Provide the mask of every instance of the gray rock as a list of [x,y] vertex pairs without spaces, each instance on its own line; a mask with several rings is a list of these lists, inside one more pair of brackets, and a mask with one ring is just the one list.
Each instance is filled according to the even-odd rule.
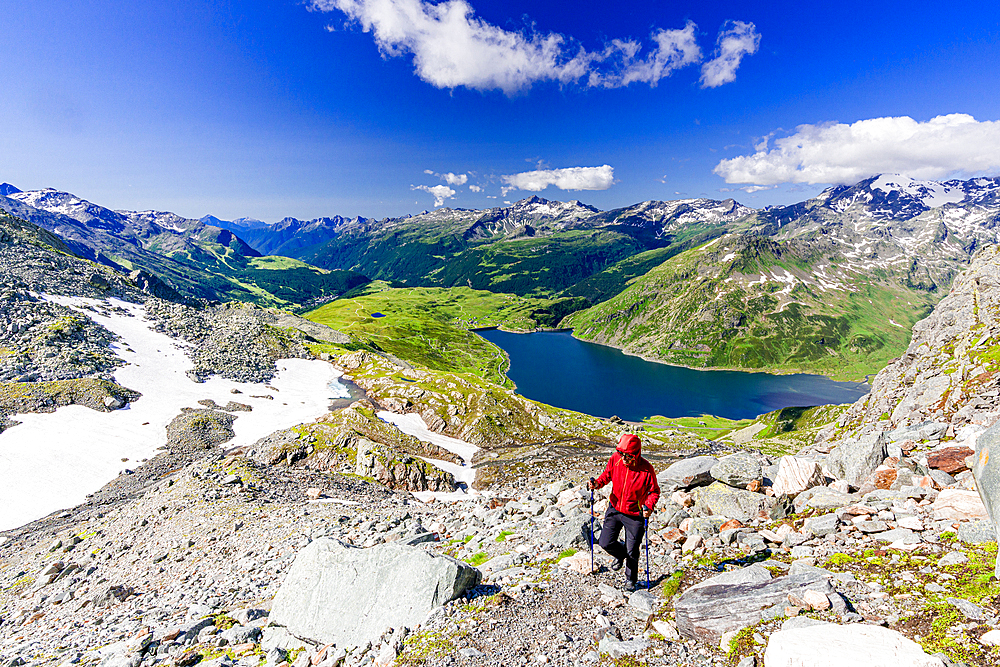
[[672,481],[682,487],[687,488],[711,483],[713,479],[711,473],[711,468],[718,460],[713,456],[697,456],[678,461],[657,475],[658,482],[662,485]]
[[970,601],[957,598],[949,597],[945,600],[953,606],[967,618],[971,620],[980,621],[985,620],[985,613],[983,609]]
[[889,441],[884,432],[863,437],[859,439],[849,438],[840,441],[827,458],[827,467],[836,478],[845,480],[853,487],[858,487],[887,457],[887,446]]
[[772,575],[768,569],[758,564],[748,566],[728,571],[714,576],[688,588],[686,592],[688,592],[709,586],[715,586],[754,583],[762,583],[772,580]]
[[913,531],[905,528],[897,528],[875,534],[873,537],[879,541],[888,543],[917,544],[922,541],[919,535]]
[[273,601],[270,618],[272,624],[286,627],[295,636],[321,644],[334,643],[341,647],[362,645],[378,639],[387,627],[413,627],[425,621],[431,611],[479,583],[482,576],[479,570],[453,558],[432,555],[419,548],[387,542],[367,549],[356,548],[329,538],[319,538],[300,551]]
[[749,453],[741,452],[720,459],[710,469],[711,476],[716,480],[735,488],[746,489],[751,482],[762,480],[762,470],[760,462]]
[[231,644],[241,644],[249,642],[256,642],[260,639],[262,632],[261,628],[254,626],[246,626],[238,625],[223,631],[220,635],[224,638]]
[[794,501],[795,512],[800,512],[809,507],[821,510],[832,510],[849,505],[856,500],[856,496],[849,494],[845,494],[827,487],[813,487],[799,494]]
[[739,659],[741,660],[737,663],[737,667],[756,667],[756,656],[750,655]]
[[757,518],[760,513],[766,511],[768,506],[767,499],[764,495],[735,488],[719,482],[715,482],[709,486],[695,491],[695,510],[708,514],[736,519],[746,524]]
[[[589,548],[589,541],[586,535],[590,528],[591,523],[589,518],[585,515],[581,518],[572,518],[562,525],[553,530],[546,538],[552,544],[561,549],[564,549],[575,546],[580,546]],[[598,527],[599,521],[595,519],[594,523],[595,531]]]
[[808,589],[829,593],[833,590],[825,577],[806,574],[790,575],[762,582],[715,585],[689,589],[675,601],[676,622],[679,632],[686,637],[700,639],[717,645],[723,633],[753,625],[763,619],[765,611],[783,603],[790,592],[801,594]]
[[[977,437],[975,448],[975,462],[972,469],[977,489],[985,507],[988,515],[994,526],[995,534],[1000,534],[1000,420]],[[1000,577],[1000,556],[998,556],[995,566],[995,576]],[[998,456],[991,456],[994,448],[998,449]]]
[[599,641],[598,648],[600,653],[609,655],[613,659],[621,658],[626,655],[633,655],[644,650],[649,647],[649,642],[644,640],[618,641],[608,636],[606,636]]
[[805,520],[804,529],[819,537],[828,535],[837,531],[840,521],[836,514],[833,513],[811,518]]
[[786,619],[782,624],[780,630],[789,630],[827,624],[827,622],[822,621],[805,616],[797,616]]
[[715,535],[719,534],[721,525],[727,520],[726,517],[714,516],[708,517],[697,517],[692,520],[689,534],[698,534],[705,538],[711,537]]
[[967,562],[968,558],[964,553],[957,551],[952,551],[941,558],[938,562],[940,566],[950,566],[962,564]]
[[953,476],[941,470],[935,469],[931,469],[927,472],[933,481],[943,488],[945,487],[954,486],[957,482]]
[[888,530],[888,525],[886,522],[879,520],[867,520],[856,523],[855,526],[862,532],[871,534],[872,533],[880,533]]
[[801,545],[799,546],[792,547],[791,552],[791,556],[793,559],[810,558],[814,556],[814,549],[810,546]]
[[974,520],[967,522],[961,522],[957,530],[957,536],[959,540],[965,543],[975,544],[998,541],[994,526],[990,521],[984,520]]

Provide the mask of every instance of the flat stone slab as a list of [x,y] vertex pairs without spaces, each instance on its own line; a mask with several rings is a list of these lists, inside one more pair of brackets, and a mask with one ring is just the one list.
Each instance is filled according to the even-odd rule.
[[477,569],[450,557],[432,555],[422,549],[393,542],[362,549],[328,538],[319,538],[300,551],[275,597],[269,617],[271,624],[285,627],[295,637],[322,645],[334,643],[339,647],[359,646],[378,639],[387,628],[412,627],[424,622],[433,609],[457,597],[480,582],[482,574]]
[[965,462],[966,458],[974,454],[974,452],[971,448],[963,446],[953,446],[936,450],[927,454],[927,464],[929,468],[936,469],[952,475],[956,474],[968,469]]
[[985,505],[977,492],[958,489],[943,489],[931,506],[935,519],[970,520],[978,520],[989,519]]
[[809,589],[829,594],[833,589],[826,577],[815,573],[802,573],[759,582],[730,584],[715,584],[687,590],[675,603],[676,622],[679,632],[686,637],[700,639],[717,645],[723,633],[744,628],[763,620],[765,610],[787,602],[788,593],[793,592],[800,595]]
[[764,667],[945,667],[941,659],[924,653],[920,645],[897,632],[884,627],[864,624],[838,625],[834,623],[778,631],[771,635],[764,657]]

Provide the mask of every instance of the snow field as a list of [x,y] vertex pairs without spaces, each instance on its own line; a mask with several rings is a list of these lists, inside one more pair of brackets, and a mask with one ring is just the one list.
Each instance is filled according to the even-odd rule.
[[[234,438],[223,445],[227,448],[250,444],[272,432],[312,420],[326,413],[330,399],[348,397],[347,389],[337,382],[339,374],[328,362],[292,359],[278,361],[278,373],[268,385],[236,382],[214,377],[199,385],[185,375],[192,365],[179,341],[152,330],[140,306],[115,299],[106,302],[94,299],[44,296],[50,300],[76,309],[123,338],[111,347],[128,364],[114,373],[117,383],[143,393],[141,398],[122,409],[105,414],[80,406],[65,406],[52,413],[14,415],[20,424],[0,434],[0,530],[9,529],[85,501],[86,496],[113,480],[121,471],[151,457],[166,444],[166,425],[186,407],[203,408],[197,401],[210,398],[223,407],[231,400],[252,406],[252,412],[234,412]],[[97,314],[83,306],[103,309],[110,305],[124,308],[129,314]]]
[[423,502],[428,502],[432,500],[444,501],[466,499],[477,494],[471,487],[475,477],[475,469],[471,467],[471,461],[475,453],[479,448],[467,442],[431,431],[427,426],[421,415],[416,413],[400,414],[380,410],[376,415],[385,421],[393,424],[401,431],[423,441],[437,445],[459,456],[463,461],[463,465],[435,459],[420,457],[425,461],[453,475],[456,481],[466,485],[466,491],[457,491],[448,493],[427,491],[423,492],[413,492],[413,495]]

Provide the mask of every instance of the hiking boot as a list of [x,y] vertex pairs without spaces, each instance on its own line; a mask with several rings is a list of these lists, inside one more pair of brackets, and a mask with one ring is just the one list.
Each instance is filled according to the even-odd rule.
[[616,559],[616,561],[610,566],[613,571],[617,571],[621,569],[622,568],[624,563],[624,559]]
[[624,584],[623,589],[624,591],[629,593],[637,591],[637,582],[629,581]]

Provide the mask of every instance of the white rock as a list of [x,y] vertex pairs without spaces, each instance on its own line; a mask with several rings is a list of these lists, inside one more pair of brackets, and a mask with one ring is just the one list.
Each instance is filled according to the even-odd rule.
[[907,516],[901,518],[897,521],[898,527],[918,531],[923,531],[924,528],[923,524],[917,516]]
[[980,642],[987,646],[1000,646],[1000,629],[995,629],[986,633],[979,638]]
[[841,493],[846,494],[850,492],[850,487],[849,483],[845,480],[836,480],[828,485],[828,488],[830,488]]
[[591,568],[591,555],[589,551],[580,551],[559,561],[560,567],[579,574],[588,574],[599,569],[600,564],[595,561],[593,571]]
[[703,540],[702,536],[698,534],[693,534],[686,538],[682,546],[682,553],[692,551],[698,548],[702,544]]
[[665,639],[669,641],[676,641],[680,639],[680,636],[675,626],[671,623],[667,621],[658,620],[652,622],[652,626],[655,631]]
[[987,511],[980,497],[978,492],[958,489],[943,489],[931,506],[935,519],[969,520],[984,519],[989,519]]
[[802,595],[802,599],[812,610],[819,611],[827,610],[831,606],[830,601],[826,594],[822,592],[813,590],[807,590]]
[[690,507],[694,504],[694,500],[691,494],[683,490],[679,490],[672,493],[670,499],[673,503],[681,507]]
[[785,494],[793,496],[811,487],[823,485],[825,481],[820,465],[814,461],[809,461],[791,456],[784,456],[780,459],[778,472],[772,486],[776,495]]
[[771,635],[764,657],[764,667],[842,667],[847,664],[853,667],[945,667],[939,658],[927,655],[919,645],[898,632],[883,627],[863,624],[840,625],[826,624],[822,625],[780,631]]

